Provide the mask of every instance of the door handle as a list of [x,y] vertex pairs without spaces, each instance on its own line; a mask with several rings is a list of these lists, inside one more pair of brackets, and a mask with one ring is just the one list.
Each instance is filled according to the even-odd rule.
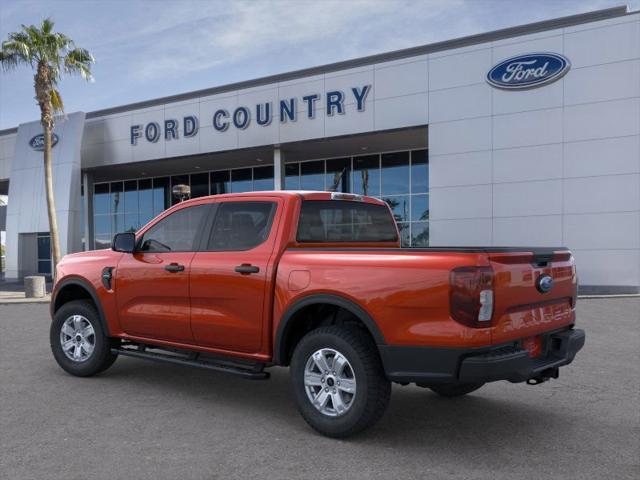
[[240,265],[235,267],[235,271],[242,274],[246,275],[248,274],[257,273],[260,271],[259,267],[251,265],[252,264],[242,264]]
[[174,273],[184,271],[185,269],[184,265],[181,265],[176,263],[172,263],[170,264],[165,266],[164,269],[169,272]]

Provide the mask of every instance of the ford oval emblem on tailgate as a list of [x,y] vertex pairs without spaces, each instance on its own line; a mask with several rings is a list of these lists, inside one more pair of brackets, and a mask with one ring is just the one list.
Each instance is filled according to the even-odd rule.
[[553,288],[554,282],[553,278],[549,274],[544,274],[539,276],[536,282],[536,287],[540,293],[547,293]]

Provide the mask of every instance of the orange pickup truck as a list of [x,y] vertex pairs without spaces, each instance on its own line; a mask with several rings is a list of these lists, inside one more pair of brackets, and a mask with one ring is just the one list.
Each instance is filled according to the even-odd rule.
[[258,192],[197,198],[172,207],[136,233],[120,233],[114,237],[112,249],[67,255],[58,266],[51,306],[50,342],[54,357],[62,368],[75,376],[92,376],[110,367],[119,355],[200,367],[256,379],[268,378],[267,367],[290,366],[293,394],[303,418],[320,433],[335,437],[349,436],[377,422],[388,406],[392,382],[420,385],[448,397],[469,394],[487,382],[501,380],[537,384],[558,376],[559,367],[570,363],[586,341],[583,330],[574,329],[577,281],[573,257],[566,248],[493,247],[400,249],[398,230],[389,206],[377,199],[332,192]]

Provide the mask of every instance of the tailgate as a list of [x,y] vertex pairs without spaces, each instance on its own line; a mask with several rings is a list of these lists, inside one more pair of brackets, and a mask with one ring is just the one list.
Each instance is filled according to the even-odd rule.
[[492,342],[498,344],[532,336],[571,325],[575,322],[575,306],[577,291],[577,281],[574,261],[570,251],[561,248],[555,249],[528,248],[488,251],[488,258],[494,271],[494,306]]

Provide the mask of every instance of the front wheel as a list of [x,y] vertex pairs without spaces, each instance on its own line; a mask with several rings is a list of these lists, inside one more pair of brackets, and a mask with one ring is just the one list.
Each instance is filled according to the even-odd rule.
[[295,348],[291,363],[291,371],[293,392],[299,410],[309,425],[319,432],[330,437],[343,438],[359,432],[371,426],[379,420],[388,406],[392,386],[385,376],[376,347],[367,334],[356,327],[329,326],[316,329],[305,335]]
[[112,341],[105,333],[96,310],[92,303],[82,300],[77,300],[65,304],[58,309],[54,315],[50,331],[50,342],[53,355],[58,364],[70,374],[83,377],[95,375],[109,368],[117,358],[117,354],[111,352]]

